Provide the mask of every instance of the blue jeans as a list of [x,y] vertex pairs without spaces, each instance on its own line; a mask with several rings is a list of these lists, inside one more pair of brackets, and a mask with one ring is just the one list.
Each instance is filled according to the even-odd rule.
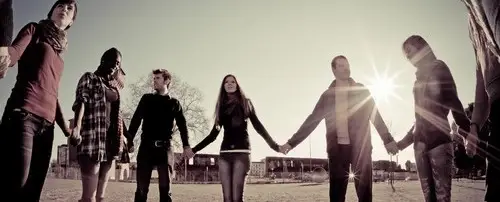
[[43,119],[29,112],[19,109],[7,110],[3,113],[10,113],[4,114],[0,129],[2,133],[1,150],[5,157],[4,166],[7,176],[3,182],[6,188],[2,189],[0,196],[3,198],[13,198],[17,201],[35,202],[39,201],[49,166],[53,144],[54,132],[54,125]]

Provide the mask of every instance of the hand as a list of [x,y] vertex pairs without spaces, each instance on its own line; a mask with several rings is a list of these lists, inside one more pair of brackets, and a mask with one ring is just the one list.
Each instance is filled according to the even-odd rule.
[[74,127],[72,131],[70,137],[69,135],[70,144],[74,146],[78,146],[82,141],[82,138],[80,134],[80,129],[78,127]]
[[193,152],[191,147],[185,147],[184,150],[183,154],[184,158],[188,160],[194,157],[195,156],[194,152]]
[[283,144],[285,145],[279,146],[279,150],[281,154],[282,153],[286,155],[292,148],[291,145],[287,144]]
[[394,155],[398,153],[399,151],[399,149],[397,143],[394,141],[391,142],[385,145],[385,147],[388,153],[392,155]]
[[67,128],[65,128],[64,130],[63,128],[63,133],[65,137],[69,137],[70,136],[72,132],[71,129]]
[[11,62],[9,53],[8,52],[8,47],[7,47],[3,46],[5,47],[0,47],[0,78],[2,78],[5,76],[6,72],[7,69]]
[[478,140],[478,132],[476,127],[475,126],[471,126],[470,131],[465,140],[465,142],[466,152],[468,156],[472,157],[477,154],[476,153]]

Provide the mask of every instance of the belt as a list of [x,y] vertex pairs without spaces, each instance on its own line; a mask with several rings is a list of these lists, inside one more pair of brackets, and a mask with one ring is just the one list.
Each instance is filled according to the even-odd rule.
[[167,147],[169,146],[168,142],[169,144],[169,141],[163,140],[151,140],[146,142],[150,142],[146,145],[151,145],[155,148],[160,148]]

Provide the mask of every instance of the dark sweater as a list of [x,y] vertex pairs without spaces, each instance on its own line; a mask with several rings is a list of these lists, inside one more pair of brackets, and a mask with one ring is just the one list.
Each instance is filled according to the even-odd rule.
[[9,46],[12,40],[13,34],[13,17],[12,0],[0,0],[0,46]]
[[248,101],[251,109],[248,117],[245,116],[243,108],[240,104],[233,104],[236,106],[226,106],[222,111],[226,110],[226,107],[234,107],[231,113],[222,115],[221,116],[220,124],[214,124],[213,128],[207,137],[205,138],[193,148],[193,152],[197,152],[201,150],[211,143],[216,140],[217,137],[220,132],[221,126],[224,128],[224,134],[222,143],[220,149],[221,151],[242,150],[251,150],[251,147],[249,139],[249,135],[247,131],[247,118],[251,121],[254,128],[264,139],[269,146],[275,151],[279,151],[279,146],[272,138],[264,127],[260,121],[257,116],[254,108],[249,99]]
[[189,146],[188,137],[188,132],[186,122],[181,104],[178,100],[167,95],[151,94],[144,94],[142,97],[133,116],[130,124],[129,131],[132,139],[134,138],[142,121],[142,127],[141,144],[144,143],[158,140],[169,141],[172,139],[174,120],[179,130],[183,146],[185,147]]
[[51,122],[55,121],[56,111],[59,107],[58,100],[58,93],[59,85],[63,70],[64,62],[58,53],[48,44],[43,42],[39,42],[29,45],[35,32],[37,23],[29,23],[21,29],[15,40],[9,48],[11,62],[10,66],[14,66],[18,62],[18,73],[16,82],[9,101],[10,106],[14,108],[22,108]]
[[403,149],[415,142],[421,142],[426,144],[429,150],[443,144],[452,142],[452,137],[448,134],[451,130],[448,120],[448,114],[451,112],[455,121],[461,130],[458,133],[465,138],[470,129],[470,121],[466,115],[465,111],[461,102],[458,97],[456,86],[450,70],[444,62],[439,60],[435,60],[424,67],[420,68],[417,74],[417,80],[414,86],[415,114],[416,121],[414,125],[403,139],[397,143],[399,148]]
[[[348,127],[350,142],[354,152],[360,152],[364,155],[371,154],[372,150],[370,122],[372,123],[385,145],[394,140],[379,112],[375,102],[369,90],[360,83],[355,82],[353,79],[349,79],[348,98],[348,111],[354,112],[348,116]],[[333,81],[329,88],[321,95],[311,114],[306,119],[297,131],[287,142],[293,149],[295,147],[308,137],[316,128],[320,122],[324,119],[326,128],[326,136],[327,154],[331,156],[339,154],[339,147],[337,135],[337,130],[335,114],[335,93],[336,81]]]

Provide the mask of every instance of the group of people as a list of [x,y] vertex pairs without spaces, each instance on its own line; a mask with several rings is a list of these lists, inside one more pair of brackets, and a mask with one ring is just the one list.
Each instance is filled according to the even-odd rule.
[[[329,191],[330,201],[345,201],[345,197],[350,169],[355,175],[355,186],[359,201],[367,202],[372,201],[372,152],[370,122],[374,125],[388,153],[395,154],[413,144],[419,178],[425,201],[451,201],[451,185],[454,150],[447,115],[451,112],[459,129],[457,133],[463,138],[467,155],[472,156],[476,153],[478,141],[484,141],[488,144],[486,155],[488,162],[485,201],[494,201],[499,195],[500,182],[496,179],[500,174],[498,158],[500,143],[500,65],[500,2],[493,0],[462,0],[468,10],[470,35],[477,61],[475,108],[470,119],[466,115],[462,104],[457,95],[457,89],[449,67],[436,57],[430,46],[420,35],[409,36],[402,44],[403,53],[416,69],[416,78],[413,89],[415,108],[415,122],[403,140],[395,141],[384,122],[368,89],[351,77],[348,59],[341,55],[334,57],[330,65],[335,79],[320,97],[312,112],[292,137],[283,145],[277,144],[269,134],[257,117],[255,108],[243,91],[234,74],[223,77],[215,110],[215,119],[213,127],[207,137],[192,148],[189,143],[187,123],[181,103],[169,94],[171,75],[166,69],[157,69],[152,71],[155,92],[143,95],[132,118],[128,130],[120,112],[121,91],[124,86],[125,71],[121,67],[122,54],[114,47],[104,51],[96,71],[83,74],[77,85],[74,104],[74,127],[69,128],[64,117],[58,98],[59,83],[64,67],[62,56],[67,46],[67,30],[74,24],[77,14],[77,3],[73,0],[57,0],[48,13],[47,19],[25,25],[12,43],[13,12],[11,0],[0,0],[0,79],[5,76],[9,68],[17,64],[18,68],[17,80],[7,103],[1,120],[0,131],[5,134],[0,147],[6,155],[6,188],[0,191],[2,198],[13,198],[20,201],[39,201],[50,160],[56,122],[72,145],[77,146],[78,161],[81,169],[82,193],[80,201],[104,201],[105,193],[112,162],[116,160],[128,160],[126,154],[134,150],[133,140],[142,123],[141,141],[137,158],[137,187],[135,195],[135,202],[146,201],[153,168],[157,168],[159,176],[160,201],[171,201],[171,178],[174,160],[171,142],[174,123],[178,127],[184,150],[183,155],[188,159],[214,141],[223,128],[224,132],[218,165],[224,201],[243,201],[245,180],[250,168],[251,150],[247,129],[248,120],[274,151],[286,154],[308,137],[321,121],[325,120],[330,183]],[[487,138],[479,140],[477,134],[489,117],[491,132]]]

